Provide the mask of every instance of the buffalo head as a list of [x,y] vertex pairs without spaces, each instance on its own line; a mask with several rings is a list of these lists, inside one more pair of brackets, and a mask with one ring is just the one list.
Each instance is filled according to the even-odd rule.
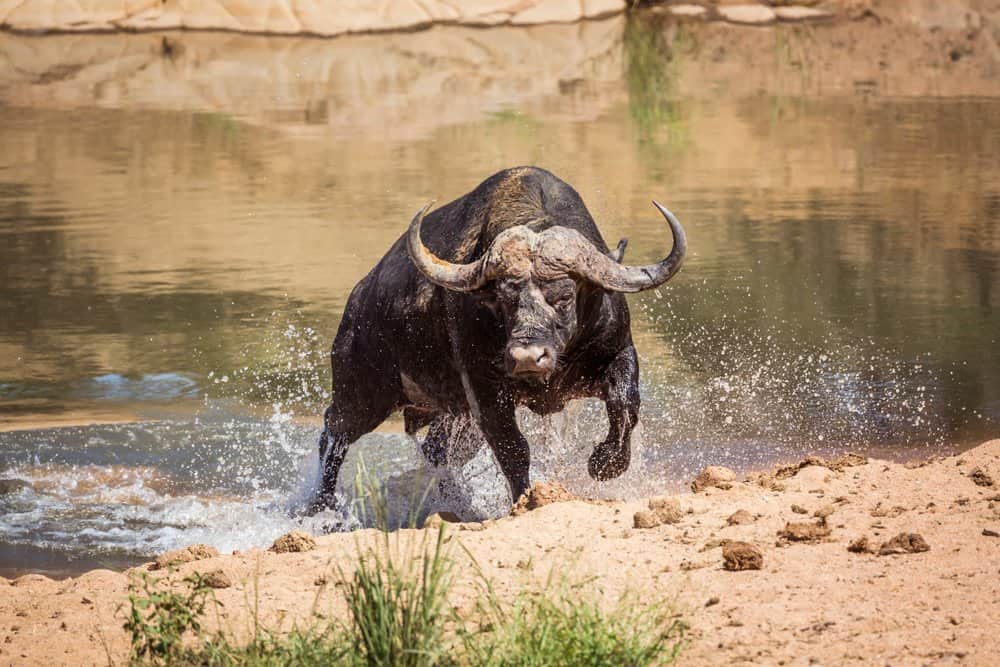
[[620,244],[617,250],[606,254],[573,228],[555,226],[537,232],[524,225],[509,228],[498,234],[484,254],[476,261],[466,264],[450,263],[435,256],[422,242],[420,233],[422,221],[432,204],[426,206],[412,219],[407,238],[408,253],[413,263],[428,280],[449,290],[482,293],[486,302],[500,315],[506,330],[506,371],[512,377],[532,382],[546,382],[557,367],[561,355],[577,330],[577,301],[586,285],[616,292],[637,292],[661,286],[678,271],[686,251],[685,234],[676,216],[654,200],[656,207],[668,221],[673,237],[673,248],[666,258],[653,265],[629,266],[618,263],[625,245]]

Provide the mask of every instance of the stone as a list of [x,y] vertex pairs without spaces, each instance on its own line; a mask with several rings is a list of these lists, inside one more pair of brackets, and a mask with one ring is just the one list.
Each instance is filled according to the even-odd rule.
[[708,466],[692,481],[691,486],[692,491],[697,493],[711,487],[715,487],[727,489],[732,487],[732,483],[736,478],[736,474],[730,469],[720,466]]
[[294,553],[310,551],[316,548],[317,544],[314,538],[310,535],[301,531],[292,531],[277,538],[269,550],[275,553]]
[[699,5],[689,4],[670,5],[668,11],[675,16],[682,17],[701,17],[705,15],[707,11],[705,7]]
[[229,576],[221,569],[218,569],[202,574],[202,581],[209,587],[215,589],[222,589],[232,587],[232,582]]
[[816,8],[797,5],[777,7],[773,10],[777,18],[782,21],[796,21],[819,20],[832,18],[834,16],[830,12]]
[[763,554],[757,547],[749,543],[745,542],[732,541],[725,544],[722,552],[724,569],[731,571],[756,570],[761,570],[763,563]]
[[660,522],[664,524],[674,524],[679,522],[682,518],[684,513],[678,499],[666,497],[650,498],[648,504],[649,510],[656,515]]
[[807,514],[808,510],[801,506],[794,503],[791,507],[791,511],[798,514]]
[[747,511],[742,509],[737,511],[728,517],[727,522],[728,525],[742,525],[751,523],[754,521],[754,517]]
[[167,568],[185,563],[217,557],[220,555],[217,549],[208,545],[200,544],[195,544],[176,550],[166,552],[160,555],[149,569],[155,570]]
[[751,25],[765,25],[774,22],[776,18],[775,12],[769,7],[763,5],[753,4],[741,4],[735,5],[721,6],[717,7],[717,11],[722,18],[727,21],[733,23]]
[[0,496],[17,493],[24,489],[31,487],[31,484],[26,481],[18,479],[0,479]]
[[887,542],[883,543],[878,552],[879,556],[919,553],[929,551],[930,547],[921,535],[914,533],[900,533]]

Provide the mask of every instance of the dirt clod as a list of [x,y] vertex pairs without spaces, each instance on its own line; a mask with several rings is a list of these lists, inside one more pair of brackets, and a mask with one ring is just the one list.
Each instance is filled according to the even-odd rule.
[[984,528],[981,535],[989,537],[1000,537],[1000,532],[990,529]]
[[275,553],[289,553],[304,552],[312,550],[317,547],[317,543],[313,537],[301,531],[291,531],[275,540],[269,550]]
[[520,497],[511,512],[511,516],[518,516],[548,504],[573,500],[576,498],[559,482],[538,482],[528,492]]
[[847,453],[835,459],[828,460],[818,456],[809,456],[797,463],[788,465],[780,466],[775,470],[772,476],[776,479],[785,479],[793,477],[803,468],[811,466],[819,466],[827,468],[836,472],[840,472],[849,467],[864,465],[868,462],[867,457],[852,453]]
[[647,529],[654,528],[662,524],[655,513],[650,511],[643,510],[635,513],[633,519],[634,528],[639,529]]
[[829,504],[817,509],[813,512],[813,516],[821,520],[825,520],[834,513],[835,509],[832,504]]
[[929,546],[922,536],[916,533],[900,533],[887,542],[883,543],[878,552],[879,556],[926,552],[930,550]]
[[994,485],[994,481],[991,475],[981,468],[977,467],[969,473],[969,477],[976,485],[984,487],[990,487]]
[[163,569],[185,563],[216,557],[220,555],[217,549],[208,545],[200,544],[195,544],[177,550],[169,551],[159,556],[149,569],[156,570]]
[[723,564],[725,569],[731,571],[754,570],[758,570],[762,568],[763,560],[763,554],[757,547],[749,543],[745,542],[732,541],[723,546]]
[[862,536],[852,541],[848,546],[847,550],[852,553],[875,553],[877,550],[875,545],[871,542],[867,536]]
[[787,541],[804,542],[818,542],[831,534],[831,529],[826,525],[825,521],[821,520],[814,523],[808,522],[787,522],[785,528],[777,532],[778,536]]
[[748,511],[740,509],[728,517],[727,522],[728,525],[743,525],[751,523],[754,521],[754,517]]
[[791,511],[798,514],[807,514],[808,510],[800,505],[794,504],[791,507]]
[[715,487],[725,489],[730,489],[736,478],[735,472],[727,468],[720,466],[708,466],[692,481],[691,486],[692,491],[696,493],[700,492],[709,487]]
[[680,522],[684,514],[678,498],[666,497],[649,498],[648,505],[649,510],[655,514],[661,523],[666,524],[674,524]]
[[202,581],[211,588],[216,589],[222,589],[232,587],[232,582],[229,576],[221,569],[216,569],[202,575]]

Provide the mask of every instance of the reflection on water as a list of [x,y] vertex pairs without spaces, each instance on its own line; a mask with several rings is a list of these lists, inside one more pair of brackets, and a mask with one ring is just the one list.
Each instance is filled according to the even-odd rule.
[[[621,480],[599,485],[585,477],[585,456],[606,428],[601,404],[582,402],[551,421],[521,415],[535,445],[534,477],[558,477],[580,493],[624,497],[675,486],[706,462],[746,469],[798,454],[857,448],[898,456],[921,455],[981,439],[1000,423],[1000,225],[1000,100],[883,97],[852,92],[787,95],[788,72],[777,88],[692,90],[685,35],[613,20],[568,26],[489,30],[437,29],[422,33],[325,41],[200,34],[173,35],[166,55],[159,35],[72,36],[37,39],[0,34],[1,59],[14,64],[0,78],[0,427],[22,430],[0,434],[0,478],[26,479],[31,486],[0,498],[0,571],[49,567],[73,570],[57,553],[117,564],[197,540],[230,549],[264,544],[290,527],[351,526],[351,517],[295,518],[295,508],[310,488],[318,420],[328,387],[327,350],[349,291],[391,244],[423,202],[457,197],[501,167],[539,163],[578,188],[609,240],[628,236],[630,261],[652,261],[665,251],[665,230],[648,202],[654,196],[668,203],[687,226],[691,255],[683,273],[664,289],[632,298],[633,328],[642,359],[643,422],[633,467]],[[401,499],[430,484],[430,507],[452,507],[469,517],[495,515],[505,503],[497,472],[485,450],[458,471],[437,473],[420,464],[416,448],[392,424],[353,447],[349,467],[362,452]],[[138,423],[53,429],[72,415],[80,422],[128,420]]]

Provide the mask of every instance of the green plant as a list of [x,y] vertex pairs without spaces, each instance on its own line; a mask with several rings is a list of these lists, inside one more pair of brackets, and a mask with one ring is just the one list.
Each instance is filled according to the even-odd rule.
[[584,667],[664,665],[673,662],[683,647],[686,624],[670,612],[669,607],[642,606],[629,596],[624,597],[609,611],[603,610],[598,596],[593,594],[593,580],[572,583],[564,576],[554,580],[551,574],[545,587],[540,590],[529,588],[521,592],[512,603],[504,603],[497,596],[489,583],[485,584],[484,604],[480,607],[480,625],[475,631],[463,633],[464,648],[470,664],[494,667]]
[[[453,563],[445,546],[445,527],[441,525],[432,541],[433,531],[420,531],[419,536],[389,531],[388,500],[382,487],[360,462],[357,485],[362,499],[367,498],[373,512],[375,526],[381,530],[373,547],[362,548],[359,543],[356,565],[353,575],[348,577],[341,573],[342,580],[346,582],[345,595],[351,618],[349,633],[357,654],[367,665],[413,667],[441,664],[447,654],[445,631],[448,618],[446,603],[452,580]],[[409,526],[416,524],[416,511],[426,500],[426,493],[410,506]]]
[[183,579],[188,586],[187,592],[179,593],[160,585],[161,580],[143,572],[129,587],[129,599],[130,609],[123,628],[131,634],[131,659],[136,662],[148,661],[154,664],[168,664],[185,652],[184,642],[187,637],[202,639],[202,620],[208,602],[215,602],[213,591],[205,582],[200,574],[195,573]]

